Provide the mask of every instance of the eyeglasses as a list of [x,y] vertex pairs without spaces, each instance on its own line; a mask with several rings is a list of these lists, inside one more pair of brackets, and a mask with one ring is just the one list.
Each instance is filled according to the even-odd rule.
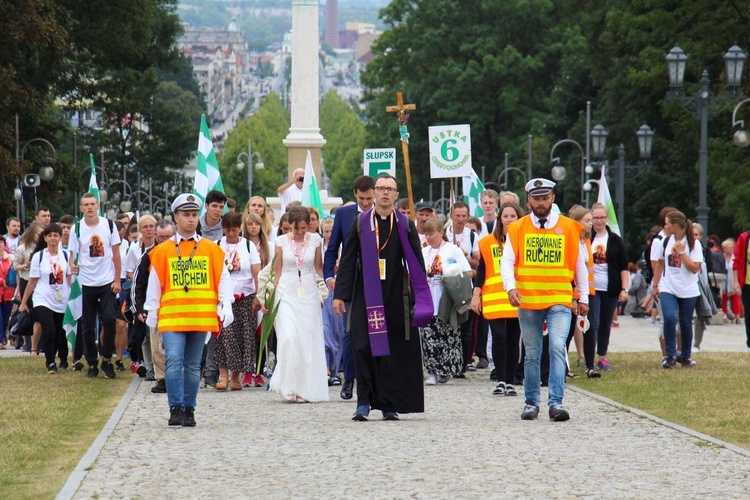
[[607,220],[607,217],[592,217],[592,220]]
[[373,189],[381,193],[393,193],[398,192],[396,188],[381,186],[377,186]]

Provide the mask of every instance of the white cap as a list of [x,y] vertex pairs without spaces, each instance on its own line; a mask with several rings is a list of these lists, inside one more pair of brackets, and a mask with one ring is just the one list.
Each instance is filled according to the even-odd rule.
[[554,188],[556,184],[552,181],[547,179],[541,178],[537,178],[529,180],[525,186],[525,190],[529,196],[539,196],[548,194],[553,192]]
[[173,202],[171,206],[172,212],[175,213],[180,210],[188,211],[191,210],[200,210],[202,206],[202,201],[198,197],[193,194],[184,193],[178,196]]

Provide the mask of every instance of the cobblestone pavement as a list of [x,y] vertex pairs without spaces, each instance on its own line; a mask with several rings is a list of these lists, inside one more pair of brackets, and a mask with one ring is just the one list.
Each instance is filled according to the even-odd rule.
[[[544,407],[537,421],[520,421],[523,397],[492,397],[493,382],[488,380],[488,370],[480,370],[463,380],[452,380],[445,386],[426,387],[426,413],[419,415],[403,415],[400,422],[384,422],[376,411],[368,423],[350,421],[356,403],[340,400],[337,387],[331,388],[329,403],[292,404],[260,388],[223,393],[201,388],[196,412],[197,428],[168,428],[166,395],[151,394],[152,383],[142,382],[74,498],[388,498],[611,497],[615,498],[702,497],[750,497],[750,457],[616,408],[577,392],[567,391],[565,402],[572,420],[560,424],[549,421]],[[739,328],[726,326],[723,332],[743,344]],[[632,328],[625,325],[613,333],[613,340]],[[710,335],[704,342],[708,350]]]

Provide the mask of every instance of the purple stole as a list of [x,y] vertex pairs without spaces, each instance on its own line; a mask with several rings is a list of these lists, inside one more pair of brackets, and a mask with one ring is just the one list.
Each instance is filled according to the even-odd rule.
[[[372,215],[374,208],[358,215],[360,231],[360,241],[366,310],[370,343],[373,357],[385,356],[390,355],[381,280],[380,281],[378,246],[374,229],[372,225],[373,221]],[[415,310],[413,319],[411,323],[412,327],[423,327],[428,325],[434,314],[432,298],[424,270],[409,243],[407,232],[408,228],[408,219],[398,211],[394,211],[396,218],[396,223],[398,234],[410,275],[410,283],[415,300]],[[408,310],[403,314],[409,314]]]

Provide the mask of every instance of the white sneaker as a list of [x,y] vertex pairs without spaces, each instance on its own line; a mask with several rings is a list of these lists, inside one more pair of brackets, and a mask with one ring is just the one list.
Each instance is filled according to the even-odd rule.
[[437,379],[435,374],[429,374],[429,375],[426,381],[425,380],[425,385],[436,385],[437,383]]
[[692,353],[700,353],[700,348],[696,347],[694,347],[693,346]]

